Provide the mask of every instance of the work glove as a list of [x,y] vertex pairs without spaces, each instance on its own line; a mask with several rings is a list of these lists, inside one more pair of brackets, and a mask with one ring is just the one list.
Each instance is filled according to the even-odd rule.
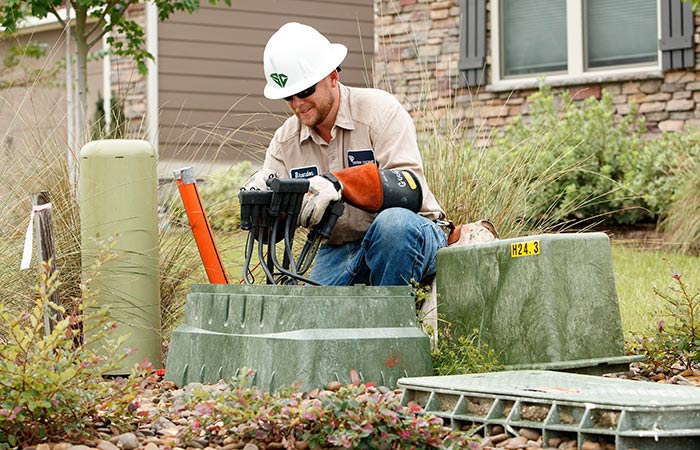
[[304,196],[297,224],[304,227],[309,228],[319,223],[330,203],[341,199],[341,193],[330,180],[321,176],[314,176],[308,179],[309,183],[309,190]]
[[369,213],[377,213],[385,209],[393,207],[402,207],[418,213],[422,205],[422,189],[419,181],[414,173],[406,169],[380,169],[373,163],[367,163],[362,165],[342,169],[331,174],[341,185],[343,199],[349,204]]
[[278,177],[278,175],[273,171],[269,169],[261,169],[252,174],[244,183],[241,189],[246,190],[259,190],[263,191],[270,190],[267,184],[267,180]]

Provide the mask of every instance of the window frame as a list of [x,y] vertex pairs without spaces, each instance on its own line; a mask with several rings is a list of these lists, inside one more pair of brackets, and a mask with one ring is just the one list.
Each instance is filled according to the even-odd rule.
[[[645,63],[612,67],[592,68],[586,69],[586,54],[584,2],[587,0],[566,0],[567,40],[567,71],[535,74],[515,75],[506,77],[502,77],[503,53],[501,49],[501,10],[502,0],[491,0],[490,20],[491,36],[491,85],[496,88],[513,89],[523,85],[538,85],[542,80],[551,84],[579,84],[589,82],[599,82],[607,79],[632,78],[637,75],[643,78],[650,76],[658,76],[662,71],[662,52],[659,45],[657,51],[657,63]],[[656,0],[657,8],[657,41],[661,35],[661,0]]]

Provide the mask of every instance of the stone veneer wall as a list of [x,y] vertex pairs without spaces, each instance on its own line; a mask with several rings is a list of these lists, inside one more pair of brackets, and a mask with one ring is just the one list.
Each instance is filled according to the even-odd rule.
[[[470,88],[457,88],[458,73],[460,9],[458,0],[431,1],[427,0],[375,0],[375,85],[395,94],[414,117],[418,128],[427,128],[435,117],[466,125],[479,145],[487,145],[489,137],[518,115],[528,116],[529,109],[528,97],[536,92],[535,88],[501,92],[491,91],[488,87]],[[646,118],[649,133],[657,134],[663,131],[679,131],[685,128],[700,126],[700,60],[698,53],[699,38],[696,16],[696,66],[692,69],[665,72],[662,77],[639,80],[622,80],[580,85],[554,86],[553,91],[569,90],[573,99],[580,100],[592,96],[599,98],[603,89],[612,94],[617,117],[629,114],[632,101],[638,105],[638,113]],[[487,4],[487,84],[491,81],[490,30],[489,7]],[[434,118],[428,121],[423,115],[427,112]]]

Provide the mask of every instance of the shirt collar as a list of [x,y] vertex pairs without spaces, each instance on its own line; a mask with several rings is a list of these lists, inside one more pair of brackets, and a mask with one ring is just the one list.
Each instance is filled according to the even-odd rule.
[[[349,98],[350,94],[350,89],[346,86],[339,82],[340,96],[340,103],[335,122],[334,127],[339,127],[348,130],[352,130],[355,128],[350,107],[350,102]],[[300,143],[301,143],[310,138],[319,144],[323,142],[323,139],[311,128],[301,123],[300,138]],[[335,135],[334,129],[332,130],[333,138]]]
[[340,92],[340,105],[336,119],[335,125],[339,127],[343,128],[347,130],[354,130],[354,122],[352,116],[352,112],[350,106],[350,89],[339,82]]

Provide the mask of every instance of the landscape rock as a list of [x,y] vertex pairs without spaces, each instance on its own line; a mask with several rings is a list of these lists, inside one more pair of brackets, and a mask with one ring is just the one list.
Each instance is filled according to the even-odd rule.
[[123,450],[133,450],[139,447],[139,443],[138,439],[134,433],[128,432],[112,438],[110,442],[114,444],[119,448]]
[[520,436],[508,440],[506,444],[503,448],[511,450],[516,449],[524,449],[528,447],[528,442],[527,438]]
[[529,440],[536,441],[541,437],[541,434],[537,431],[532,429],[526,428],[521,428],[519,431],[519,435]]
[[119,447],[112,443],[108,441],[100,440],[102,441],[98,441],[97,446],[98,450],[119,450]]

